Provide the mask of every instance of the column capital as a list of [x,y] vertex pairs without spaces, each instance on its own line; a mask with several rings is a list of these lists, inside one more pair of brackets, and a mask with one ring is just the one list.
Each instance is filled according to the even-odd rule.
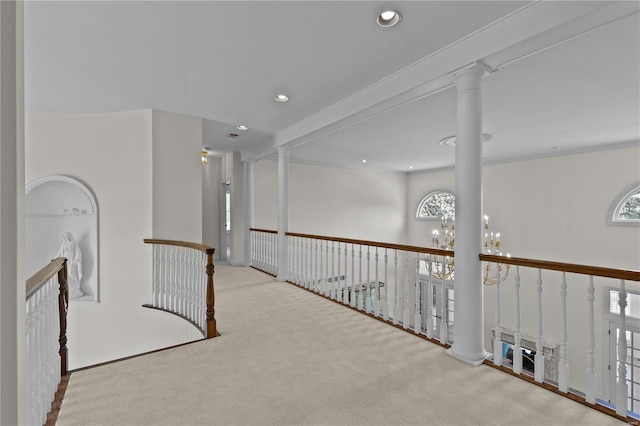
[[246,159],[248,160],[242,160],[242,164],[243,163],[245,168],[252,168],[256,162],[256,160]]
[[288,156],[291,151],[291,148],[288,146],[278,146],[277,149],[279,156],[285,155]]
[[471,89],[479,89],[481,81],[483,76],[495,71],[482,62],[478,61],[452,72],[451,74],[455,83],[458,92]]

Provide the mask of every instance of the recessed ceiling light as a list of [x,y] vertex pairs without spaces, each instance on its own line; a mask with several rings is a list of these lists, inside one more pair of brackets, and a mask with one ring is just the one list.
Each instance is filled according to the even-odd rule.
[[289,99],[290,98],[286,95],[282,94],[279,94],[275,96],[275,100],[279,102],[287,102]]
[[401,15],[398,11],[392,10],[386,10],[379,14],[376,21],[379,26],[384,27],[390,27],[396,25],[401,19]]
[[362,163],[367,163],[367,161],[368,160],[364,159],[363,158]]
[[409,166],[409,169],[413,169],[414,167],[413,166]]
[[[450,136],[444,138],[440,141],[440,145],[442,146],[455,147],[456,145],[456,136]],[[482,133],[482,142],[485,143],[491,139],[492,137],[491,135]]]
[[244,125],[240,125],[236,127],[238,130],[248,130],[248,127]]

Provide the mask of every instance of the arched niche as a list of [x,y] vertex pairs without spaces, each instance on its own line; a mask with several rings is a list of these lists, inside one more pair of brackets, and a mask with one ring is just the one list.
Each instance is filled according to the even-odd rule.
[[26,252],[25,265],[27,277],[32,275],[56,257],[61,248],[64,233],[70,232],[77,243],[82,254],[80,289],[84,295],[70,300],[80,302],[99,302],[98,269],[98,207],[94,196],[90,189],[74,178],[58,175],[51,175],[34,180],[27,185],[25,191],[25,216]]

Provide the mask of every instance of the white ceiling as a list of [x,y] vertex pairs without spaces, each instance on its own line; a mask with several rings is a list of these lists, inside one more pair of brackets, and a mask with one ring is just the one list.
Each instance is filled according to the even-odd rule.
[[[67,112],[102,112],[154,108],[204,118],[204,145],[218,152],[241,151],[244,158],[267,158],[281,145],[291,145],[293,161],[404,172],[452,166],[455,149],[439,146],[439,139],[455,133],[455,93],[450,72],[480,60],[496,71],[486,76],[483,85],[484,132],[494,136],[483,147],[487,162],[554,154],[638,142],[640,134],[640,2],[386,1],[324,1],[78,2],[27,2],[25,6],[25,98],[27,110]],[[389,6],[402,12],[403,20],[393,28],[381,28],[374,23],[378,13]],[[292,98],[288,103],[278,103],[272,98],[281,91]],[[245,132],[235,129],[239,123],[251,128]],[[238,132],[235,140],[226,136]]]

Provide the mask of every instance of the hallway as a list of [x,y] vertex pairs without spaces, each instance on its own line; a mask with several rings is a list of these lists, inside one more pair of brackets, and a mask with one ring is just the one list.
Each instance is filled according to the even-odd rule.
[[58,419],[58,425],[274,425],[466,425],[471,424],[590,425],[621,424],[618,420],[486,366],[471,367],[443,354],[443,348],[329,301],[249,268],[216,266],[216,317],[221,337],[72,374]]

